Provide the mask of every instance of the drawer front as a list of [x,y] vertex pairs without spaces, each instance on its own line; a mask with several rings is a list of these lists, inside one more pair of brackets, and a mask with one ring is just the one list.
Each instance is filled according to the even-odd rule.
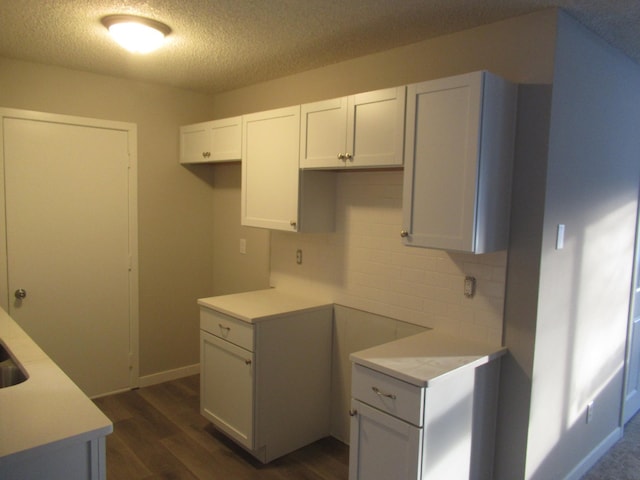
[[200,308],[200,328],[205,331],[213,335],[228,341],[249,351],[254,351],[254,332],[253,325],[243,321],[210,309],[204,308]]
[[419,427],[423,425],[424,389],[354,363],[352,371],[352,397],[387,413]]

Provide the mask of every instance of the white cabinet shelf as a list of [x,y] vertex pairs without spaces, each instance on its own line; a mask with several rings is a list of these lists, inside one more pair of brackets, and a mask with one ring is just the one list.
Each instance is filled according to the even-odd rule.
[[242,172],[241,221],[242,225],[289,231],[308,232],[328,232],[334,230],[335,178],[332,172],[301,172],[298,165],[300,120],[300,106],[293,106],[243,116],[243,153]]
[[501,250],[507,248],[510,205],[510,190],[514,142],[516,103],[516,86],[488,72],[475,72],[463,75],[409,85],[407,91],[403,205],[403,240],[406,245],[479,253]]
[[242,116],[199,123],[180,127],[180,163],[186,164],[237,161],[241,159],[241,124]]
[[403,161],[405,101],[406,90],[403,86],[301,105],[300,168],[307,169],[323,169],[387,167],[401,166]]
[[261,461],[265,463],[329,435],[332,320],[332,305],[286,295],[274,290],[265,290],[198,300],[201,310],[201,413],[215,426]]

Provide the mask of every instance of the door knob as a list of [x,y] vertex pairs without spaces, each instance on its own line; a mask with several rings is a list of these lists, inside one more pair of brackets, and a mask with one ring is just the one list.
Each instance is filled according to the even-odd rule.
[[26,290],[22,289],[17,289],[14,294],[17,299],[24,299],[27,295],[27,294]]

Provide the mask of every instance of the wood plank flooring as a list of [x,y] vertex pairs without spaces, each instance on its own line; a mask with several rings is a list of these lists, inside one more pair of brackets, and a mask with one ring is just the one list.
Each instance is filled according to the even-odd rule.
[[334,438],[326,438],[265,465],[263,465],[214,429],[199,413],[199,376],[196,375],[132,391],[96,399],[95,403],[114,422],[114,433],[107,437],[107,480],[195,479],[214,480],[348,480],[348,447]]

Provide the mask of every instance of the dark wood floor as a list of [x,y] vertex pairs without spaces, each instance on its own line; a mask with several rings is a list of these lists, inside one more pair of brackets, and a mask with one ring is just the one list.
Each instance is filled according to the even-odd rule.
[[107,437],[107,480],[166,479],[239,480],[346,480],[348,476],[348,447],[335,439],[327,438],[274,461],[267,465],[263,465],[212,428],[209,422],[199,414],[199,376],[193,376],[137,390],[96,399],[95,403],[114,422],[114,433]]

